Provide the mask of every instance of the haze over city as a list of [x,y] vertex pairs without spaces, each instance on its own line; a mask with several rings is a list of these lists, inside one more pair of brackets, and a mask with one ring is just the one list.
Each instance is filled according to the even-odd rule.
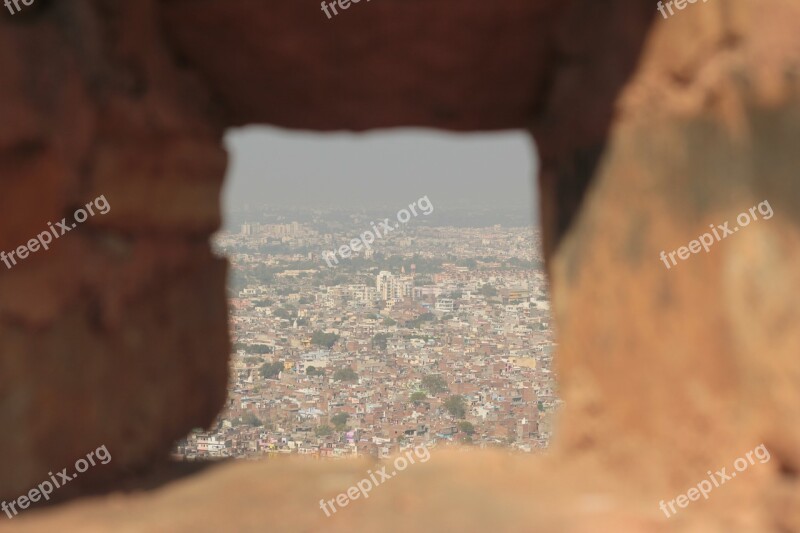
[[231,156],[225,228],[214,237],[214,249],[230,261],[228,291],[232,339],[230,401],[214,427],[188,435],[173,449],[175,458],[193,460],[211,457],[258,458],[293,454],[323,458],[371,456],[384,459],[412,446],[422,449],[463,445],[539,454],[548,448],[559,400],[551,367],[555,343],[550,323],[548,286],[544,273],[540,231],[534,227],[534,155],[529,137],[520,133],[466,136],[407,130],[363,136],[345,134],[313,135],[270,129],[236,131],[226,139]]
[[487,134],[453,134],[421,129],[399,129],[367,134],[335,133],[323,134],[258,127],[238,129],[227,135],[226,143],[231,159],[223,206],[228,214],[261,205],[267,206],[359,210],[366,206],[396,208],[424,194],[434,199],[438,208],[445,210],[452,208],[526,212],[531,223],[537,222],[534,209],[537,199],[534,182],[538,166],[532,140],[525,132],[507,132]]

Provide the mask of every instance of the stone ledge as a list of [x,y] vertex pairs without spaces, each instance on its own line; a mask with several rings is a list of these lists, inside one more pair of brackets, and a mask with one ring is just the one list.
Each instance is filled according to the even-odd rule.
[[[428,532],[460,531],[592,533],[601,532],[628,533],[766,531],[779,522],[775,510],[789,518],[799,499],[768,474],[752,484],[732,484],[729,491],[715,493],[708,501],[698,501],[668,520],[658,509],[658,501],[676,496],[659,488],[635,488],[623,479],[630,472],[613,470],[585,459],[567,463],[557,456],[521,456],[499,452],[432,449],[429,461],[413,465],[372,490],[367,500],[356,498],[329,518],[320,510],[319,499],[332,499],[375,470],[375,462],[367,459],[334,461],[290,458],[256,461],[221,463],[196,474],[148,491],[109,494],[27,514],[15,519],[16,532],[63,531],[134,533],[144,531],[195,532],[215,531],[262,532],[266,530],[286,532],[415,531]],[[753,498],[752,490],[764,491],[760,498]],[[742,506],[742,497],[751,502]]]

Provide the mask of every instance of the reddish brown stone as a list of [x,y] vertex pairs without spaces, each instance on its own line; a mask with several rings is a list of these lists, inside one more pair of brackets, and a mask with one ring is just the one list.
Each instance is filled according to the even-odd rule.
[[358,130],[400,126],[427,126],[459,130],[480,130],[527,127],[542,103],[552,67],[552,37],[564,3],[556,0],[505,0],[486,2],[475,0],[376,0],[354,4],[328,21],[318,2],[231,0],[224,2],[197,2],[181,0],[162,0],[166,34],[181,58],[201,74],[217,94],[232,124],[260,123],[319,130],[344,129]]
[[208,91],[191,75],[175,66],[159,35],[153,1],[131,3],[74,1],[41,3],[37,10],[0,18],[0,203],[0,250],[11,251],[45,230],[101,194],[111,206],[109,214],[95,216],[10,269],[0,262],[0,423],[9,430],[0,443],[0,499],[14,498],[48,477],[46,472],[67,466],[104,444],[114,459],[101,469],[93,469],[58,494],[62,497],[156,462],[167,454],[172,442],[192,428],[210,423],[225,400],[228,347],[225,294],[226,264],[210,254],[207,238],[219,225],[219,196],[226,163],[220,130],[211,118]]
[[[14,498],[42,479],[42,472],[66,465],[105,443],[115,459],[95,476],[113,479],[163,458],[173,439],[212,420],[225,397],[227,350],[223,262],[210,255],[207,240],[219,223],[218,198],[226,161],[220,139],[225,126],[259,123],[324,130],[414,125],[463,130],[529,127],[541,148],[543,220],[560,344],[560,375],[566,407],[552,463],[462,455],[430,475],[419,471],[331,529],[384,528],[390,515],[398,528],[449,530],[479,529],[557,531],[791,531],[796,529],[800,394],[798,311],[800,120],[800,8],[794,0],[697,2],[668,20],[660,19],[653,2],[382,0],[358,4],[329,21],[314,3],[204,0],[38,2],[24,17],[0,17],[0,250],[13,248],[101,193],[113,209],[10,271],[0,265],[0,424],[11,431],[0,443],[0,498]],[[262,529],[265,517],[287,530],[322,528],[320,516],[308,517],[333,467],[306,469],[291,463],[245,474],[243,464],[217,472],[222,484],[245,488],[226,492],[211,514],[184,519],[170,511],[189,500],[204,509],[216,484],[195,479],[186,491],[126,504],[138,512],[113,522],[114,529],[146,530],[166,507],[174,530],[196,530],[199,523]],[[773,459],[666,525],[656,506],[763,442]],[[776,214],[668,271],[658,257],[766,199]],[[67,509],[58,519],[83,530],[108,530],[103,503],[95,510]],[[254,493],[268,506],[235,507]],[[88,476],[68,489],[77,492],[93,484]]]

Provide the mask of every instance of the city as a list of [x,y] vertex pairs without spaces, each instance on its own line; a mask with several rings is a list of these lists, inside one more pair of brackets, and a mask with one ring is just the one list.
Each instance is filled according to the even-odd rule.
[[324,251],[347,241],[370,221],[368,216],[316,211],[298,214],[296,209],[285,216],[263,214],[240,224],[238,231],[220,232],[213,243],[217,253],[227,255],[231,264],[229,299],[233,347],[228,405],[211,431],[197,430],[176,445],[173,455],[179,459],[297,454],[318,457],[390,456],[415,445],[497,447],[528,454],[546,449],[552,434],[553,415],[559,404],[552,365],[554,346],[539,232],[528,225],[471,227],[417,219],[369,249],[362,249],[332,268],[324,262]]

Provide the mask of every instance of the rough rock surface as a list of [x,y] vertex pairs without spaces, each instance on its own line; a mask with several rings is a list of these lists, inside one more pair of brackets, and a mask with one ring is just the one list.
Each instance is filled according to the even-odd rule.
[[105,478],[150,465],[169,451],[171,442],[192,428],[210,423],[225,399],[228,347],[225,300],[225,262],[211,255],[206,238],[219,224],[219,195],[226,163],[220,130],[211,119],[209,92],[191,74],[175,66],[159,35],[154,2],[45,2],[28,12],[0,17],[0,250],[8,252],[23,244],[101,194],[112,207],[106,215],[96,215],[10,269],[0,262],[0,426],[6,429],[0,443],[0,499],[14,498],[47,477],[46,472],[67,466],[104,444],[115,458],[107,468],[91,470],[62,491],[79,491]]
[[365,0],[328,19],[320,8],[320,2],[233,0],[220,1],[162,0],[165,34],[180,57],[203,77],[218,95],[233,124],[261,123],[318,130],[346,129],[357,130],[408,125],[464,130],[479,130],[526,127],[546,92],[553,56],[550,51],[556,18],[563,10],[560,0],[504,0],[489,2],[474,0]]
[[[585,448],[641,473],[637,482],[684,492],[710,469],[720,468],[763,442],[773,453],[765,468],[777,487],[785,484],[800,492],[797,475],[800,462],[800,343],[798,294],[800,290],[800,227],[800,179],[800,82],[800,4],[778,0],[756,5],[745,1],[698,5],[656,25],[647,42],[638,71],[620,97],[615,121],[582,209],[552,261],[554,311],[559,330],[561,381],[567,404],[560,443],[573,453]],[[733,234],[668,269],[658,255],[674,251],[728,221]],[[766,201],[758,221],[737,223],[737,216]],[[782,524],[786,531],[800,529],[796,514],[791,525]]]
[[[211,421],[225,396],[227,348],[223,263],[210,254],[206,238],[219,224],[218,196],[227,160],[219,139],[226,126],[259,123],[324,130],[416,125],[462,130],[528,127],[540,148],[543,219],[559,341],[560,376],[566,405],[553,457],[547,460],[474,454],[445,456],[399,477],[349,513],[326,520],[317,505],[363,475],[364,464],[279,463],[226,465],[152,493],[88,501],[19,520],[28,529],[145,531],[163,523],[180,532],[212,529],[259,530],[271,521],[290,531],[362,530],[389,523],[398,530],[599,531],[800,531],[800,333],[800,274],[800,179],[800,7],[795,0],[697,2],[663,21],[652,2],[381,0],[358,4],[329,21],[314,3],[201,0],[38,2],[40,6],[20,18],[0,17],[0,251],[14,248],[101,193],[113,208],[10,271],[0,265],[0,423],[13,429],[0,444],[0,498],[13,498],[41,480],[41,472],[66,465],[103,443],[112,451],[111,478],[154,463],[183,432]],[[763,442],[773,458],[669,521],[658,511],[658,500],[669,500]],[[668,270],[659,258],[766,200],[775,216],[755,223]]]
[[[14,531],[25,533],[60,531],[136,533],[154,531],[183,532],[234,531],[238,533],[269,531],[306,533],[368,531],[474,532],[663,533],[675,532],[708,533],[795,531],[775,527],[775,516],[753,506],[765,484],[756,470],[747,472],[748,479],[701,502],[696,502],[668,520],[658,509],[658,501],[669,494],[642,493],[629,470],[611,468],[581,460],[546,460],[491,451],[469,452],[439,451],[434,447],[427,462],[415,464],[370,491],[368,499],[359,496],[328,517],[320,508],[320,499],[335,499],[378,468],[368,460],[348,461],[286,460],[228,463],[162,487],[83,500],[15,518]],[[787,489],[780,499],[775,491],[769,494],[782,518],[797,512]]]

